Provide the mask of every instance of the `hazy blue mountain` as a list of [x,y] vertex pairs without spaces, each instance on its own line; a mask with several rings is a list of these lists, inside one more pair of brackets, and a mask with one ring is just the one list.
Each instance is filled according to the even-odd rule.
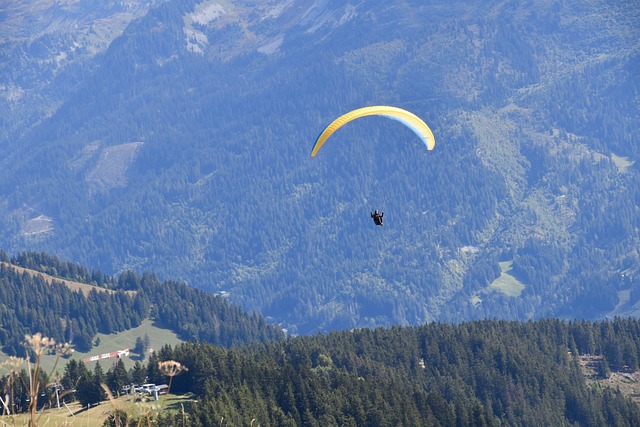
[[40,0],[4,0],[0,5],[0,121],[3,136],[2,153],[10,144],[19,142],[19,136],[48,118],[67,100],[69,92],[83,83],[86,76],[95,67],[94,58],[108,48],[113,40],[122,34],[130,22],[144,15],[152,5],[157,4],[160,0],[107,1],[98,3],[87,1],[61,1],[55,2]]
[[[56,3],[47,9],[48,20],[65,24],[43,39],[36,8],[3,7],[0,22],[3,55],[1,72],[0,245],[8,251],[41,250],[112,273],[128,269],[157,272],[159,276],[224,294],[247,309],[255,309],[295,332],[492,317],[526,319],[548,316],[595,318],[613,314],[635,314],[638,292],[640,200],[638,128],[640,124],[640,5],[635,1],[359,1],[185,1],[112,3],[91,13],[88,2]],[[334,135],[315,159],[308,156],[315,137],[332,119],[354,107],[387,103],[410,109],[428,122],[437,137],[436,149],[428,154],[414,135],[396,122],[380,118],[360,119]],[[71,55],[83,34],[99,27],[108,16],[113,29],[88,54]],[[385,227],[375,227],[368,214],[375,208],[385,211]],[[73,19],[87,23],[84,31],[71,31]]]

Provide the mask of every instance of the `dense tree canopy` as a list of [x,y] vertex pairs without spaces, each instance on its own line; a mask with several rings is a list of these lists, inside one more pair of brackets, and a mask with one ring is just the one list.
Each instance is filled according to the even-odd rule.
[[[569,425],[592,426],[611,425],[632,426],[640,422],[640,407],[615,389],[589,386],[579,362],[581,355],[596,356],[605,361],[621,360],[617,369],[636,370],[640,346],[640,322],[631,318],[595,323],[579,321],[543,320],[535,322],[476,321],[457,325],[429,324],[417,328],[363,329],[282,340],[226,350],[206,344],[188,343],[173,348],[165,347],[157,353],[160,360],[177,360],[190,369],[173,378],[174,392],[195,392],[199,399],[188,418],[193,426],[213,425],[224,419],[228,425],[249,425],[253,419],[260,425],[378,426],[455,425]],[[168,426],[182,417],[164,419]]]
[[[633,314],[640,266],[640,187],[638,130],[640,126],[638,2],[535,0],[356,2],[325,1],[321,5],[300,0],[280,4],[239,0],[236,12],[207,23],[192,23],[201,0],[164,1],[136,20],[101,54],[77,65],[49,38],[33,43],[23,36],[6,42],[6,94],[0,103],[0,246],[15,252],[34,249],[59,254],[112,275],[124,271],[155,271],[162,281],[169,279],[224,295],[247,311],[255,310],[296,334],[366,326],[417,325],[431,320],[458,321],[483,318],[532,319],[554,316],[597,319],[614,311],[621,295],[631,295],[621,310]],[[399,124],[368,120],[343,128],[316,159],[308,156],[315,137],[333,118],[354,108],[382,103],[409,109],[428,122],[438,140],[435,150],[424,154],[415,136]],[[49,91],[26,88],[20,77],[64,59],[67,66],[54,70]],[[516,296],[489,286],[501,274],[499,262],[510,262],[523,290]],[[371,228],[370,209],[386,209],[384,230]],[[105,283],[104,277],[69,267],[69,275]],[[37,45],[49,60],[24,58]],[[48,12],[70,17],[64,5],[55,3]],[[190,22],[196,26],[202,46],[189,38]]]
[[[244,313],[239,307],[230,304],[220,297],[190,288],[186,285],[174,282],[160,282],[154,275],[146,274],[142,276],[129,272],[119,275],[117,279],[95,271],[89,274],[86,269],[44,254],[23,253],[11,259],[3,252],[4,262],[0,263],[0,325],[0,347],[9,354],[23,354],[22,343],[25,335],[39,332],[60,342],[71,342],[78,350],[87,351],[93,346],[96,333],[110,334],[124,331],[139,326],[142,320],[151,317],[160,325],[177,333],[185,340],[201,340],[223,346],[273,339],[283,336],[280,329],[269,325],[260,315]],[[47,281],[38,271],[56,276],[60,278],[99,284],[105,287],[94,287],[86,296],[79,291],[73,291],[59,280]],[[34,270],[20,272],[10,263]]]

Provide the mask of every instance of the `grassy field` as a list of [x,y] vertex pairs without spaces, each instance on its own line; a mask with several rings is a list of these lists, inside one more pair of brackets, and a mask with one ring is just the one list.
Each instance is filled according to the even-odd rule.
[[[99,345],[94,347],[90,352],[84,353],[76,351],[73,355],[73,359],[80,360],[95,355],[126,349],[133,349],[137,337],[143,338],[148,335],[151,350],[161,348],[164,344],[174,345],[182,342],[175,333],[157,326],[150,320],[145,320],[139,327],[116,334],[98,334]],[[4,263],[22,273],[42,276],[46,282],[50,283],[54,280],[63,282],[68,287],[73,290],[79,290],[86,296],[91,290],[95,289],[101,292],[113,292],[108,290],[91,285],[59,278],[33,270]],[[54,367],[56,356],[42,356],[42,367],[49,373]],[[131,357],[122,359],[128,369],[133,366],[135,360],[142,360],[144,355],[137,355],[131,352]],[[101,362],[106,371],[115,359],[106,359]],[[60,360],[56,369],[61,372],[67,360]],[[7,359],[7,355],[0,351],[0,364]],[[96,362],[88,362],[87,366],[92,369]],[[0,376],[6,371],[0,366]]]
[[[67,407],[48,409],[38,413],[38,426],[65,427],[100,427],[111,413],[118,409],[122,410],[131,416],[138,418],[148,418],[152,420],[159,414],[168,411],[180,413],[183,407],[186,411],[194,401],[191,395],[164,395],[157,401],[142,401],[134,402],[123,397],[103,402],[87,410],[80,407],[78,403],[71,403]],[[13,416],[0,416],[0,426],[5,427],[28,426],[28,416],[24,414]]]
[[[148,334],[150,346],[149,350],[157,350],[166,344],[173,346],[182,342],[175,333],[169,330],[158,327],[151,320],[147,319],[138,327],[115,334],[97,334],[100,344],[92,349],[89,353],[82,353],[78,352],[74,353],[73,358],[80,359],[94,355],[125,349],[133,349],[137,337],[143,338]],[[140,360],[141,356],[131,352],[131,357],[127,358],[122,358],[127,368],[132,367],[136,359]],[[113,359],[108,359],[101,361],[104,368],[112,360]],[[91,370],[96,362],[87,362],[87,367]]]
[[605,316],[611,318],[618,316],[627,317],[625,316],[634,317],[640,317],[640,301],[637,301],[631,304],[631,289],[618,291],[618,303],[614,309]]
[[630,167],[634,165],[635,161],[628,159],[630,158],[619,156],[617,155],[612,153],[612,160],[618,169],[621,173],[626,173]]
[[525,285],[509,273],[511,270],[513,261],[499,262],[501,270],[500,276],[491,283],[490,288],[497,290],[511,297],[519,297],[525,287]]
[[[133,349],[137,337],[144,338],[148,334],[150,345],[150,350],[159,349],[164,345],[168,344],[173,346],[182,342],[177,335],[169,330],[157,327],[152,321],[147,319],[139,327],[135,328],[115,334],[97,334],[100,344],[87,353],[75,351],[71,358],[80,360],[91,356],[124,349]],[[55,356],[44,355],[42,358],[42,366],[48,374],[54,368]],[[128,369],[132,367],[136,360],[142,360],[141,356],[132,352],[129,357],[124,357],[123,360]],[[111,358],[100,361],[105,373],[117,359]],[[66,364],[69,359],[60,359],[55,370],[62,373]],[[87,362],[87,367],[92,370],[97,362]],[[0,364],[8,357],[4,353],[0,353]],[[0,376],[5,374],[4,369],[0,365]]]

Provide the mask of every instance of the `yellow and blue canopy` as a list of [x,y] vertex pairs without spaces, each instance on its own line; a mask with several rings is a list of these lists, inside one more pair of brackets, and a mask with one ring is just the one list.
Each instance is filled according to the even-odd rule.
[[353,110],[339,117],[326,127],[316,140],[311,153],[314,158],[319,150],[329,137],[341,127],[351,121],[361,117],[376,115],[383,116],[400,122],[411,129],[423,142],[428,150],[432,150],[435,146],[435,138],[430,128],[426,125],[424,121],[414,114],[406,110],[400,108],[389,106],[371,106]]

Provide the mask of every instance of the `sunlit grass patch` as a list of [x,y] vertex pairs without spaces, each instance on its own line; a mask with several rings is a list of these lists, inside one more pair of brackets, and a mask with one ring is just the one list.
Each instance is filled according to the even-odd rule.
[[630,167],[634,165],[635,161],[631,160],[627,157],[618,156],[618,155],[612,153],[611,158],[612,156],[612,160],[618,169],[618,171],[622,173],[626,173]]
[[[67,407],[55,408],[55,401],[53,408],[43,410],[39,425],[45,425],[49,427],[101,427],[109,415],[117,409],[124,411],[134,417],[140,417],[144,414],[151,413],[156,406],[164,405],[164,412],[180,413],[183,407],[189,411],[194,402],[193,395],[170,395],[162,395],[157,402],[151,400],[135,402],[122,396],[112,401],[107,400],[89,409],[81,408],[78,402],[67,403]],[[29,413],[6,416],[0,416],[0,426],[5,427],[24,426],[28,425]],[[134,427],[140,424],[135,422]]]
[[[115,334],[97,334],[100,344],[94,347],[89,352],[81,352],[76,350],[72,357],[78,361],[90,356],[129,348],[134,349],[136,338],[148,336],[150,344],[150,349],[158,350],[166,344],[173,346],[180,344],[183,341],[172,331],[158,327],[151,319],[145,319],[138,327]],[[55,355],[51,355],[43,354],[41,362],[44,369],[51,369],[55,361]],[[126,357],[122,359],[127,369],[130,369],[139,358],[134,352],[130,357]],[[101,365],[107,368],[112,365],[114,359],[102,359]],[[0,364],[9,357],[0,351]],[[68,359],[62,359],[59,371],[62,372]],[[88,362],[87,364],[91,370],[95,366],[95,362]],[[2,366],[0,366],[0,376],[6,373]]]
[[520,296],[525,287],[525,285],[509,273],[511,270],[513,261],[499,262],[501,270],[500,276],[491,283],[490,288],[497,290],[508,296],[515,297]]

